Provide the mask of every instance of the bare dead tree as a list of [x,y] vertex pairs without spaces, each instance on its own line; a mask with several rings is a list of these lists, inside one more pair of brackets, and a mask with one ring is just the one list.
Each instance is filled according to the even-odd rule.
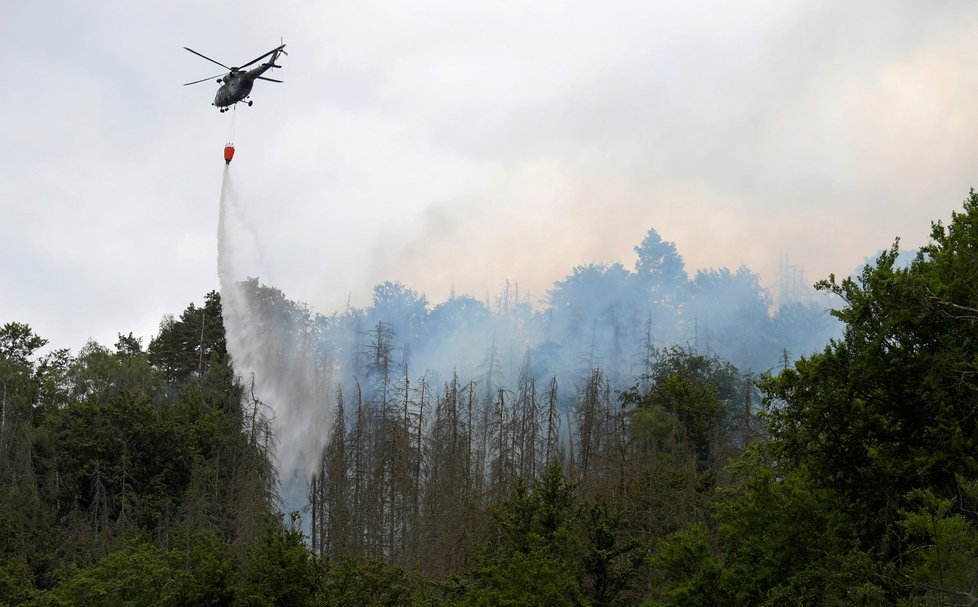
[[548,466],[556,461],[562,464],[560,452],[560,431],[561,423],[560,414],[558,408],[558,386],[556,377],[552,377],[548,388],[545,395],[546,405],[545,409],[546,415],[545,427],[546,435],[546,439],[544,445],[543,462],[544,466]]
[[323,507],[321,511],[320,543],[322,556],[326,556],[335,561],[341,560],[351,555],[352,539],[349,523],[351,519],[349,470],[347,459],[346,412],[342,390],[337,389],[335,415],[329,441],[323,455],[320,478]]

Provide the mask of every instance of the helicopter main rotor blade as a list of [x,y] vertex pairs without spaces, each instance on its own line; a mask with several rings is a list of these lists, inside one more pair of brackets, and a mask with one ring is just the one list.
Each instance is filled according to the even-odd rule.
[[184,86],[195,84],[214,79],[219,77],[223,77],[224,73],[210,77],[201,79],[196,81],[185,83]]
[[271,55],[277,51],[281,51],[285,45],[281,45],[281,46],[274,49],[260,56],[253,60],[238,67],[238,69],[242,69],[251,65],[261,60],[262,59]]
[[231,71],[231,68],[196,51],[187,47],[182,47],[186,50],[222,67],[230,71]]
[[278,83],[283,83],[283,81],[281,80],[274,79],[261,76],[258,76],[257,79]]

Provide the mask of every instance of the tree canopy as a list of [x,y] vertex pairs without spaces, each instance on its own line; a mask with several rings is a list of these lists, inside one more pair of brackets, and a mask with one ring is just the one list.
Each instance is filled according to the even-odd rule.
[[[329,427],[303,429],[321,433],[327,445],[306,483],[298,510],[286,512],[280,491],[270,410],[231,365],[221,297],[215,292],[164,321],[145,349],[141,338],[121,332],[112,348],[91,342],[76,354],[52,348],[24,322],[0,325],[0,605],[591,605],[595,606],[978,605],[978,194],[972,192],[946,225],[938,222],[910,265],[897,263],[899,240],[854,276],[822,280],[817,287],[836,301],[841,333],[817,350],[773,366],[757,368],[786,337],[789,324],[814,319],[809,303],[795,302],[777,309],[750,270],[701,270],[690,280],[674,247],[652,230],[640,246],[634,273],[620,264],[580,266],[551,289],[547,311],[532,311],[509,284],[494,303],[460,295],[429,310],[426,297],[395,281],[377,286],[372,307],[322,318],[253,279],[242,286],[255,297],[261,331],[277,332],[267,349],[280,372],[304,357],[314,361],[309,384],[277,394],[331,407]],[[413,364],[418,360],[461,361],[447,377]],[[674,346],[659,337],[691,331],[692,339]]]

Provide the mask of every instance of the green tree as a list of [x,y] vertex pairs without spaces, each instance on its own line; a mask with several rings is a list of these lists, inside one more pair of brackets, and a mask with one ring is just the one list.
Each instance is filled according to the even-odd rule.
[[715,357],[708,357],[678,348],[658,352],[646,381],[647,391],[640,391],[641,383],[619,393],[619,399],[627,418],[627,448],[622,459],[620,484],[625,488],[620,507],[625,511],[633,530],[645,542],[653,544],[669,533],[706,518],[715,487],[725,483],[724,467],[740,453],[748,430],[757,425],[753,401],[744,402],[744,386],[746,381],[733,366]]
[[169,561],[176,572],[183,577],[182,592],[179,603],[183,605],[194,605],[214,607],[226,607],[233,604],[241,570],[241,559],[239,555],[225,539],[210,531],[203,531],[184,539],[178,537],[174,537],[176,547],[169,552]]
[[639,398],[635,393],[625,398],[637,401],[638,408],[658,407],[676,419],[695,452],[698,470],[717,469],[723,465],[727,456],[733,453],[735,412],[739,399],[742,380],[736,368],[718,358],[705,356],[675,348],[664,353],[653,367],[651,391]]
[[494,512],[495,525],[491,540],[476,560],[476,564],[458,579],[454,592],[460,605],[585,605],[587,601],[580,587],[581,556],[580,541],[574,529],[575,503],[571,486],[564,477],[559,465],[553,463],[540,479],[529,488],[523,480],[518,481],[507,501]]
[[184,380],[193,375],[203,377],[210,365],[217,361],[223,361],[227,356],[220,295],[213,291],[206,295],[203,308],[190,303],[177,320],[169,316],[161,321],[159,334],[149,343],[148,356],[150,363],[162,371],[164,377],[171,381]]
[[650,228],[640,245],[636,246],[634,250],[638,256],[635,267],[637,276],[645,288],[649,289],[655,301],[664,298],[681,301],[688,286],[688,279],[682,258],[678,253],[674,242],[664,241],[654,228]]
[[579,514],[583,537],[582,554],[582,587],[594,607],[610,607],[614,605],[633,604],[635,597],[628,593],[637,583],[638,574],[644,563],[641,543],[628,527],[626,519],[619,513],[613,511],[604,499],[582,505]]
[[974,304],[974,286],[978,281],[978,197],[973,191],[947,227],[935,222],[930,241],[907,268],[897,265],[898,242],[854,278],[824,280],[818,287],[840,297],[844,305],[834,313],[844,324],[844,335],[819,352],[762,381],[768,408],[770,441],[755,448],[737,468],[743,480],[721,498],[708,524],[671,537],[657,551],[665,604],[791,605],[974,604],[978,563],[978,516],[969,492],[978,476],[978,416],[974,415],[978,372],[978,311]]
[[684,529],[668,536],[658,546],[653,561],[661,586],[659,591],[664,602],[653,605],[668,605],[678,607],[707,607],[730,604],[721,585],[722,568],[719,557],[715,553],[707,525],[702,522],[696,522]]
[[183,605],[183,588],[186,578],[184,573],[173,568],[167,554],[156,545],[142,541],[128,543],[123,549],[110,553],[90,567],[76,571],[50,591],[38,594],[29,604],[33,607],[67,607],[97,605],[108,607],[130,607]]
[[270,523],[258,545],[247,548],[236,593],[235,605],[254,607],[274,606],[283,607],[299,607],[312,604],[316,592],[317,578],[314,562],[310,551],[305,544],[301,533],[295,529],[284,529],[275,523]]
[[193,428],[179,423],[178,411],[173,406],[161,406],[157,403],[160,387],[143,355],[137,360],[112,354],[101,348],[90,345],[79,357],[79,401],[59,411],[51,420],[50,429],[55,437],[54,469],[60,480],[57,498],[64,516],[75,510],[87,513],[93,530],[98,535],[110,533],[109,524],[123,535],[130,525],[153,530],[164,520],[174,514],[191,477],[195,450]]
[[424,604],[426,597],[419,581],[409,575],[397,565],[388,565],[382,558],[363,562],[352,559],[345,559],[332,566],[326,562],[322,573],[322,586],[315,603],[324,607],[343,607],[351,605],[362,607],[398,607],[417,604]]
[[21,556],[8,557],[0,558],[0,605],[19,605],[25,603],[33,597],[35,593],[33,581],[33,574],[25,557]]
[[858,547],[853,523],[839,507],[840,497],[827,490],[817,488],[801,470],[779,478],[765,462],[764,454],[753,451],[738,467],[738,472],[744,476],[743,484],[724,491],[710,520],[695,523],[665,539],[658,547],[653,560],[660,587],[659,604],[681,606],[727,605],[732,606],[865,605],[882,605],[891,603],[892,594],[887,595],[888,578],[883,566]]
[[66,375],[70,360],[67,350],[55,350],[45,355],[39,352],[48,342],[36,335],[28,325],[20,323],[7,323],[0,328],[0,562],[6,562],[5,572],[9,574],[17,563],[28,562],[30,576],[22,581],[28,588],[35,583],[34,577],[53,561],[59,540],[56,513],[50,501],[45,501],[45,494],[58,479],[50,473],[50,436],[42,426],[47,418],[60,407],[67,398]]
[[897,267],[898,243],[880,256],[874,266],[866,266],[859,277],[837,282],[833,276],[818,286],[839,296],[845,305],[834,314],[845,323],[845,335],[818,354],[805,358],[764,384],[772,406],[770,427],[779,463],[786,468],[806,466],[819,484],[848,497],[864,523],[861,527],[867,546],[884,540],[907,493],[919,488],[932,489],[940,498],[956,491],[957,477],[978,478],[978,416],[974,415],[974,395],[978,385],[978,324],[975,320],[973,287],[978,281],[978,197],[973,191],[960,213],[954,213],[949,227],[934,223],[931,243],[921,249],[910,267]]
[[[913,598],[907,603],[917,605],[978,605],[978,528],[960,510],[956,500],[939,498],[930,489],[916,489],[907,494],[908,508],[900,511],[898,524],[903,533],[905,547],[903,572],[913,585]],[[968,483],[961,487],[971,502],[975,501],[978,484]]]

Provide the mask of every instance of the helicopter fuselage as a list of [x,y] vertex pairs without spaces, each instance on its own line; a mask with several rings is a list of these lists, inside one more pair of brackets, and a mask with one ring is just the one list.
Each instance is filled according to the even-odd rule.
[[240,101],[242,101],[251,93],[254,83],[254,78],[249,78],[247,73],[237,73],[239,74],[230,75],[221,80],[225,82],[218,90],[214,100],[213,105],[219,107],[228,107]]
[[[216,79],[220,85],[212,105],[220,108],[222,113],[227,111],[230,107],[239,102],[247,100],[252,90],[255,80],[259,79],[279,83],[283,81],[262,76],[269,69],[282,67],[274,63],[280,54],[288,54],[284,51],[285,43],[280,46],[239,67],[230,67],[185,46],[184,49],[206,60],[221,66],[229,71]],[[211,77],[183,84],[187,86],[203,82],[215,77]],[[270,56],[269,60],[251,69],[246,68]],[[246,104],[251,105],[252,101],[248,100]]]
[[232,71],[218,81],[224,83],[218,90],[213,105],[221,108],[228,107],[246,99],[252,90],[255,80],[262,76],[262,74],[275,65],[275,61],[280,51],[276,51],[268,62],[246,71]]

